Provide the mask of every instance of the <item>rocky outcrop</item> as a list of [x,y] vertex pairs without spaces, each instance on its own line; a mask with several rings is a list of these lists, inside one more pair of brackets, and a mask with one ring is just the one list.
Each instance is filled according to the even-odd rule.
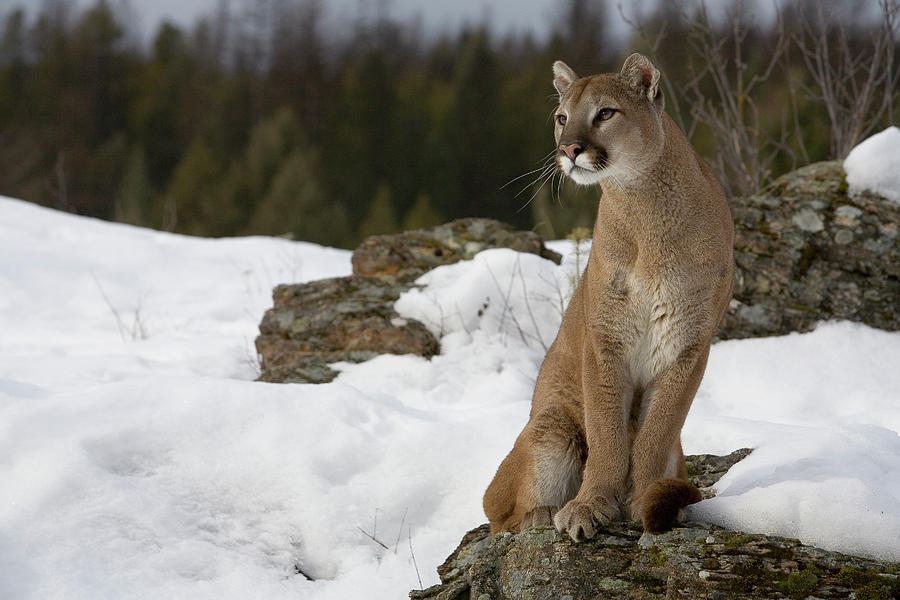
[[432,268],[470,258],[483,249],[502,247],[534,253],[559,262],[559,255],[549,250],[533,232],[515,230],[511,225],[488,219],[463,219],[430,229],[367,238],[352,256],[353,276],[328,279],[299,284],[277,286],[273,293],[273,307],[264,314],[256,344],[261,361],[260,381],[279,382],[320,383],[330,381],[338,374],[328,364],[341,361],[361,362],[382,354],[414,354],[428,358],[439,352],[438,340],[418,321],[402,318],[393,307],[400,294],[411,287],[415,279]]
[[618,522],[590,542],[575,543],[551,529],[536,529],[516,534],[505,533],[490,537],[487,524],[468,532],[459,547],[438,570],[443,584],[424,590],[411,591],[411,600],[622,600],[626,599],[643,600],[757,600],[765,598],[888,600],[900,597],[900,566],[847,556],[802,545],[795,540],[733,532],[705,524],[690,524],[661,535],[642,534],[639,528]]
[[467,218],[458,220],[429,229],[412,231],[394,235],[370,236],[354,251],[352,262],[354,274],[372,277],[386,278],[402,282],[411,282],[426,272],[438,266],[473,258],[477,253],[490,248],[508,248],[521,252],[537,254],[559,264],[561,256],[545,247],[543,242],[534,232],[517,230],[510,225],[490,219]]
[[[802,545],[795,540],[730,531],[708,524],[690,523],[661,535],[644,534],[634,523],[613,523],[592,541],[577,543],[549,528],[490,536],[487,524],[467,532],[459,546],[437,570],[443,584],[410,592],[411,600],[578,600],[587,599],[746,600],[768,598],[829,599],[835,598],[882,599],[900,598],[900,565],[847,556]],[[749,450],[740,450],[724,458],[707,455],[687,457],[694,484],[713,484],[733,463],[747,455]],[[711,489],[703,490],[705,496],[711,495]]]
[[395,284],[377,278],[353,276],[315,281],[305,284],[277,286],[273,293],[274,307],[264,315],[256,345],[263,362],[263,372],[259,380],[273,382],[323,382],[332,380],[338,374],[327,364],[340,361],[361,362],[385,353],[410,354],[430,357],[439,352],[438,340],[420,323],[400,317],[392,308],[401,291]]
[[807,166],[785,175],[752,198],[730,204],[736,231],[735,254],[737,269],[733,303],[718,334],[724,339],[775,335],[811,330],[818,321],[835,319],[856,321],[887,330],[900,330],[900,205],[868,193],[848,195],[846,177],[840,162],[824,162]]

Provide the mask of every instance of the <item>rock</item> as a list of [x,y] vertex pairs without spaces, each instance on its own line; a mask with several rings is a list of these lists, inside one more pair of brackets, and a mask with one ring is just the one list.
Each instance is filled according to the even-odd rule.
[[328,367],[328,363],[340,361],[362,362],[383,353],[412,354],[429,357],[439,352],[439,343],[421,322],[401,318],[392,308],[401,291],[395,284],[376,278],[351,276],[343,278],[326,279],[303,284],[277,286],[273,293],[274,306],[264,314],[256,344],[262,363],[263,373],[259,380],[273,382],[303,382],[318,383],[332,380],[337,373]]
[[403,282],[410,282],[437,266],[469,259],[482,250],[493,248],[509,248],[517,251],[537,254],[559,264],[561,259],[560,255],[546,248],[540,238],[534,232],[518,230],[505,223],[489,219],[466,218],[428,229],[412,231],[399,234],[372,236],[366,239],[354,252],[352,259],[354,275],[389,278]]
[[737,449],[728,455],[720,456],[708,454],[692,455],[686,457],[687,472],[692,483],[698,487],[706,499],[714,495],[711,488],[732,466],[750,454],[751,448]]
[[352,256],[354,276],[328,279],[302,284],[276,286],[273,295],[273,307],[264,314],[256,344],[261,361],[260,381],[318,383],[331,381],[337,374],[328,364],[341,361],[361,362],[382,354],[414,354],[428,358],[439,352],[439,342],[420,322],[400,317],[392,308],[401,293],[411,288],[416,278],[434,267],[471,258],[483,249],[502,247],[538,254],[559,263],[561,256],[547,249],[534,232],[515,230],[511,225],[488,219],[461,219],[435,228],[367,238]]
[[838,319],[855,321],[886,330],[900,330],[900,205],[869,193],[848,196],[845,174],[839,161],[816,163],[784,175],[758,194],[746,200],[732,202],[732,212],[735,223],[735,257],[737,269],[734,299],[719,333],[721,339],[756,337],[811,330],[818,321]]
[[[690,523],[661,535],[645,534],[634,523],[612,523],[596,539],[578,544],[550,529],[534,529],[517,534],[504,533],[491,537],[486,524],[467,532],[459,546],[437,570],[442,583],[427,589],[409,592],[412,600],[460,600],[465,599],[518,600],[643,599],[694,600],[702,598],[720,600],[774,598],[898,598],[900,593],[900,565],[841,555],[800,544],[797,540],[735,532],[704,523]],[[688,463],[711,485],[730,465],[747,455],[748,450],[740,450],[724,458],[705,455],[688,457]]]
[[775,598],[821,599],[876,598],[888,600],[900,597],[899,566],[819,550],[789,539],[727,531],[707,524],[692,523],[662,535],[651,536],[643,547],[636,542],[642,537],[638,527],[618,522],[590,542],[576,543],[552,529],[533,529],[522,533],[491,536],[486,524],[469,532],[455,552],[437,569],[443,584],[410,592],[410,599],[453,600],[488,598],[492,600],[633,599],[685,600],[710,599],[725,600]]

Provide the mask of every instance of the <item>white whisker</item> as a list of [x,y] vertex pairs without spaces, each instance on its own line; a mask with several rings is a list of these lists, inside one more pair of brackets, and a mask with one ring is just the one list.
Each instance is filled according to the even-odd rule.
[[547,168],[547,164],[537,168],[533,170],[527,172],[512,179],[503,185],[498,189],[502,190],[514,182],[530,175],[537,172],[545,170]]
[[513,198],[517,198],[528,189],[533,186],[546,179],[550,174],[551,176],[554,169],[555,169],[555,165],[547,165],[542,169],[540,174],[535,178],[535,180],[523,187]]
[[556,171],[554,170],[549,173],[545,178],[544,176],[540,185],[531,196],[528,200],[517,212],[520,212],[530,205],[530,204],[546,184],[548,180],[552,178]]

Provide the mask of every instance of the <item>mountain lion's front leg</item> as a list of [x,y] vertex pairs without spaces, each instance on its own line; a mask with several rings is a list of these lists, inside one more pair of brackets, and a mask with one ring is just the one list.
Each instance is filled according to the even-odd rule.
[[679,494],[673,494],[671,489],[676,483],[671,479],[682,478],[683,466],[673,462],[679,458],[683,464],[683,455],[680,450],[680,432],[705,370],[709,349],[707,345],[701,348],[695,347],[683,351],[674,364],[660,374],[652,387],[653,391],[645,400],[650,402],[649,410],[638,431],[631,450],[631,466],[632,496],[630,508],[632,518],[640,520],[645,530],[653,532],[666,530],[674,525],[678,512],[683,505],[700,500],[692,495],[697,491],[691,485],[680,493],[685,499],[678,503]]
[[554,524],[561,533],[568,533],[573,540],[578,541],[594,537],[598,530],[620,515],[620,500],[624,493],[628,471],[629,454],[623,402],[626,391],[624,366],[619,358],[611,355],[600,357],[596,356],[590,343],[586,343],[582,356],[583,382],[583,404],[587,453],[582,483],[576,496],[557,512],[554,518]]

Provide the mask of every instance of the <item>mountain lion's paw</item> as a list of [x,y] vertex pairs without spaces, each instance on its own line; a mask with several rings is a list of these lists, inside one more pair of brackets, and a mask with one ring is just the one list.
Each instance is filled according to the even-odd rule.
[[559,533],[567,533],[575,541],[583,541],[594,537],[600,528],[608,524],[619,512],[617,505],[601,496],[597,496],[586,502],[580,501],[576,498],[568,502],[563,508],[559,510],[554,519],[554,523]]
[[554,527],[553,519],[559,508],[548,506],[541,506],[525,514],[519,527],[519,531],[524,531],[531,528],[537,528]]

